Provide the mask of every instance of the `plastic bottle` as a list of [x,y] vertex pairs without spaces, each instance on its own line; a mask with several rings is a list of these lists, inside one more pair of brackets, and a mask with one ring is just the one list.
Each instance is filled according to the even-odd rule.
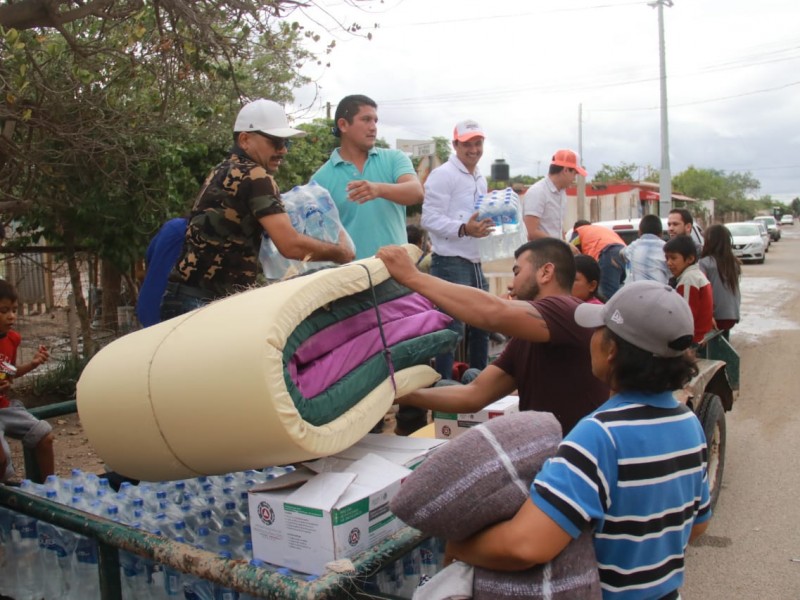
[[121,574],[121,582],[124,600],[131,599],[146,598],[147,588],[145,578],[145,572],[144,565],[141,560],[137,555],[120,550],[119,555]]
[[416,549],[406,554],[402,559],[403,578],[400,587],[400,591],[399,595],[410,598],[419,584],[421,569],[420,552]]
[[223,518],[230,518],[239,523],[246,521],[248,517],[247,514],[240,511],[238,502],[234,500],[235,496],[232,495],[231,498],[224,503],[222,515]]
[[[181,572],[165,565],[164,568],[164,591],[167,598],[180,598],[184,596],[184,589],[183,582],[184,574]],[[174,540],[179,543],[186,543],[185,539],[179,536]]]
[[36,519],[18,512],[14,518],[14,526],[11,532],[12,542],[12,554],[16,572],[16,578],[15,593],[11,595],[18,600],[37,599],[42,597],[42,559],[39,550],[37,523]]
[[[152,599],[162,600],[166,598],[166,584],[164,566],[149,559],[143,558],[145,570],[145,579],[147,592],[145,598]],[[150,529],[150,533],[157,536],[162,536],[162,531],[158,529]]]
[[194,576],[186,575],[183,580],[184,600],[214,600],[214,594],[212,582]]
[[[72,556],[76,543],[73,533],[57,527],[45,521],[37,522],[38,544],[39,548],[42,573],[47,575],[42,578],[42,593],[45,598],[60,598],[64,596],[67,590],[67,582],[72,576]],[[46,487],[45,499],[56,502],[58,495],[57,486]]]
[[419,546],[421,566],[421,576],[431,578],[436,574],[439,568],[434,540],[428,539]]
[[200,526],[195,533],[195,546],[202,549],[211,550],[210,546],[213,544],[213,539],[211,535],[211,532],[208,527]]
[[70,581],[69,592],[69,600],[91,600],[99,598],[98,549],[94,539],[78,536],[75,551],[75,559],[73,565],[73,576]]
[[16,513],[3,507],[0,507],[0,594],[10,596],[16,585],[16,568],[13,558],[12,531],[14,527],[14,520]]

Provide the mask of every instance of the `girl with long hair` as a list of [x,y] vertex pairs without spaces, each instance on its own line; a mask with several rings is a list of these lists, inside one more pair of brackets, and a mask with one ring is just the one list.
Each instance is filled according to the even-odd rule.
[[699,265],[712,285],[714,310],[713,315],[716,328],[723,331],[726,339],[729,339],[730,330],[740,319],[741,294],[740,289],[741,263],[733,254],[731,234],[725,226],[720,224],[714,224],[705,230],[703,249]]

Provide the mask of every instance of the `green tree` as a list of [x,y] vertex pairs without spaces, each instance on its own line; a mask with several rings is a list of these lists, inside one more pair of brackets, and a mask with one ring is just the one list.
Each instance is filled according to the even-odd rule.
[[288,154],[276,176],[276,180],[281,190],[287,190],[294,186],[307,184],[310,180],[312,175],[327,161],[331,153],[339,144],[338,138],[333,135],[332,131],[333,121],[325,119],[316,119],[310,123],[299,125],[297,128],[307,132],[307,136],[293,140],[291,148]]
[[24,0],[0,6],[0,209],[5,222],[20,223],[20,231],[65,247],[86,353],[92,353],[90,321],[78,266],[79,249],[100,257],[118,277],[129,270],[134,259],[141,255],[150,235],[167,216],[182,212],[195,195],[201,181],[231,143],[231,125],[242,100],[262,96],[285,102],[290,99],[290,90],[306,81],[298,74],[301,65],[315,59],[303,46],[304,39],[319,37],[283,16],[293,8],[312,6],[314,2],[229,0],[138,2]]
[[716,211],[722,213],[732,211],[741,212],[751,218],[760,208],[759,204],[749,199],[760,187],[760,183],[750,172],[725,174],[725,171],[712,169],[699,169],[691,165],[688,169],[673,177],[672,184],[674,189],[694,198],[702,200],[714,199],[716,204]]
[[793,215],[800,215],[800,197],[796,197],[791,201],[790,208],[791,206],[791,211]]
[[614,181],[623,182],[633,181],[636,179],[635,175],[639,167],[636,164],[623,162],[615,166],[609,165],[604,163],[601,168],[594,174],[593,182],[607,182]]

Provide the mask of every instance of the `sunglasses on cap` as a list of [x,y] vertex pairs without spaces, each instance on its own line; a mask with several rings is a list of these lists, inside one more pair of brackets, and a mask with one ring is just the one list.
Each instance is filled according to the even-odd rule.
[[277,152],[285,148],[288,150],[291,146],[291,140],[287,138],[282,138],[274,136],[264,133],[260,131],[254,131],[252,132],[267,139],[271,142]]

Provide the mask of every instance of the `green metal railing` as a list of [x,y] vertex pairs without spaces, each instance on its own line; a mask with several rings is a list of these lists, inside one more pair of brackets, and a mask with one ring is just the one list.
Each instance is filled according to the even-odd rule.
[[217,583],[225,587],[267,599],[297,599],[320,600],[350,597],[392,598],[386,595],[366,594],[362,590],[367,577],[405,554],[421,543],[426,537],[413,528],[405,527],[394,535],[352,559],[354,570],[340,573],[329,572],[311,581],[262,568],[252,567],[244,559],[222,559],[211,553],[62,505],[17,489],[0,485],[0,505],[68,530],[95,539],[99,547],[99,579],[102,600],[122,600],[119,557],[119,551],[126,551],[179,571]]
[[[364,585],[368,577],[412,550],[427,538],[416,529],[405,527],[379,544],[351,559],[353,570],[340,573],[328,572],[310,581],[301,575],[286,575],[267,568],[255,568],[244,559],[223,559],[212,553],[164,538],[27,493],[17,488],[0,485],[0,505],[81,535],[93,538],[98,542],[99,556],[98,574],[102,600],[122,600],[119,551],[129,552],[190,575],[212,581],[225,587],[266,599],[319,600],[342,598],[365,598],[388,599],[397,598],[391,595],[363,592]],[[38,418],[43,419],[76,413],[76,402],[73,400],[29,410]],[[34,455],[26,450],[25,457],[26,476],[33,481],[43,482]]]

